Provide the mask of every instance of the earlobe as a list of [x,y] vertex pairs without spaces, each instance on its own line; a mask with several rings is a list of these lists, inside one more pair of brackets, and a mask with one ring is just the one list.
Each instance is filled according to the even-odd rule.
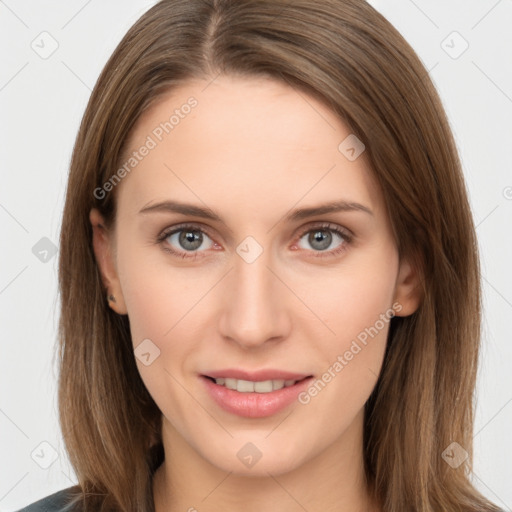
[[400,264],[395,290],[394,303],[398,303],[396,309],[396,316],[400,316],[404,317],[413,314],[418,308],[421,302],[423,292],[421,287],[420,274],[417,268],[411,264],[408,260],[403,260]]
[[127,313],[124,301],[113,255],[111,234],[107,230],[103,217],[97,209],[93,208],[90,212],[89,217],[92,228],[92,240],[95,257],[105,290],[105,300],[113,310],[120,314],[125,314]]

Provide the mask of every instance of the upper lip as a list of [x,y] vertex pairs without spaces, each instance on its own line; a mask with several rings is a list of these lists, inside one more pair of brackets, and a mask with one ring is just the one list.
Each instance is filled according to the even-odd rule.
[[257,381],[276,380],[294,380],[298,381],[310,376],[310,374],[302,374],[276,369],[264,369],[256,371],[251,371],[240,369],[222,369],[224,370],[210,371],[206,372],[202,375],[216,379],[217,378],[233,378],[239,380]]

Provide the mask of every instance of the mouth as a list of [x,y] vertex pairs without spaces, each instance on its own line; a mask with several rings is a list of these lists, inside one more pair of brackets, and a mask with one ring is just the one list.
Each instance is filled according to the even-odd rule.
[[[267,373],[264,380],[252,380],[237,378],[232,376],[210,375],[199,375],[212,402],[225,411],[237,416],[247,418],[262,418],[271,416],[285,409],[297,401],[299,394],[305,390],[315,378],[311,375],[285,374],[289,378],[271,379]],[[282,371],[280,377],[284,376]]]
[[205,375],[203,376],[216,384],[241,393],[270,393],[285,388],[291,387],[300,382],[311,377],[310,375],[300,379],[275,379],[259,381],[255,381],[223,377],[215,378]]

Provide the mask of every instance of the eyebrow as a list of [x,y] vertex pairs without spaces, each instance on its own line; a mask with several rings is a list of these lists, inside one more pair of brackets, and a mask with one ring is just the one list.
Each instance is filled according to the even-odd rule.
[[[296,209],[288,213],[283,219],[287,221],[296,221],[317,215],[339,212],[363,212],[373,216],[373,212],[368,207],[356,202],[349,202],[341,200],[323,204],[317,206],[306,208]],[[165,212],[178,213],[208,219],[214,221],[223,222],[222,218],[209,208],[175,201],[163,201],[153,204],[149,204],[143,207],[139,212],[141,214],[146,214],[154,212]]]

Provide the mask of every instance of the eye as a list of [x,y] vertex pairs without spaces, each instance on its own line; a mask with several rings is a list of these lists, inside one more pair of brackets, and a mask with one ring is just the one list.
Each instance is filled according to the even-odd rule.
[[[209,249],[218,250],[223,248],[213,240],[203,228],[192,224],[182,224],[165,230],[158,236],[156,241],[161,245],[163,250],[177,257],[194,259],[205,256],[205,252]],[[324,257],[335,256],[346,250],[352,239],[350,232],[336,225],[328,223],[310,227],[301,233],[299,241],[291,247],[292,251],[298,248],[313,252],[313,257]]]
[[197,257],[197,254],[214,247],[219,247],[208,235],[204,230],[194,225],[181,225],[163,231],[159,236],[157,241],[162,244],[164,250],[182,258],[192,257],[193,258]]
[[303,232],[297,245],[302,249],[310,250],[311,247],[314,253],[319,253],[313,255],[317,257],[334,256],[346,250],[347,246],[352,241],[352,236],[346,231],[335,225],[326,223],[312,228],[310,227],[307,231]]

